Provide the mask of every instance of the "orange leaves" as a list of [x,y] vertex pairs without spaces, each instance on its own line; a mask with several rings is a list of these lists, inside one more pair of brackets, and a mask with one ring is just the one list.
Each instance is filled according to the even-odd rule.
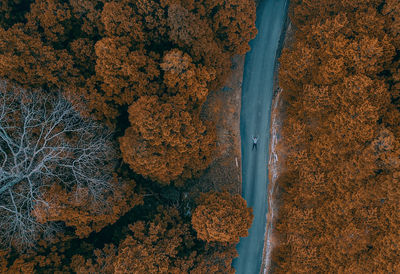
[[255,27],[256,10],[254,1],[242,0],[231,0],[229,1],[215,1],[219,3],[215,6],[218,7],[216,14],[213,17],[213,28],[218,37],[219,35],[227,37],[221,40],[223,47],[228,48],[233,54],[244,54],[250,49],[248,42],[256,36],[257,30]]
[[358,41],[354,41],[351,46],[353,49],[355,54],[348,57],[352,58],[354,69],[359,73],[370,75],[375,75],[383,70],[383,65],[390,62],[394,56],[395,52],[394,47],[390,43],[387,37],[385,37],[382,39],[372,38],[374,37],[362,36]]
[[390,34],[393,40],[393,44],[395,45],[397,49],[400,47],[400,9],[399,4],[397,0],[387,0],[389,1],[385,1],[385,3],[383,7],[382,14],[386,16],[384,17],[386,22],[385,27],[386,29]]
[[151,97],[143,96],[136,102],[131,105],[129,109],[129,119],[131,123],[131,127],[127,129],[124,136],[120,138],[120,145],[123,158],[130,166],[134,171],[159,182],[166,184],[182,175],[185,170],[189,172],[184,178],[190,177],[198,171],[205,169],[211,160],[210,158],[215,146],[215,133],[209,125],[205,125],[198,119],[185,110],[173,104],[173,102],[162,103],[157,97]]
[[294,272],[298,273],[311,272],[327,273],[336,271],[349,273],[392,272],[399,268],[397,260],[399,253],[392,243],[398,241],[398,234],[392,232],[399,222],[398,202],[393,202],[399,194],[396,171],[399,165],[398,95],[395,55],[396,50],[395,33],[387,24],[397,15],[392,1],[388,1],[383,7],[384,17],[380,12],[382,5],[380,1],[328,1],[291,1],[292,18],[297,27],[296,39],[289,49],[283,49],[279,74],[280,84],[283,88],[287,116],[282,129],[282,145],[288,150],[285,170],[278,180],[282,189],[282,204],[276,226],[281,241],[273,256],[277,265],[274,273]]
[[[282,88],[290,93],[299,92],[304,84],[308,84],[310,81],[311,73],[313,69],[313,65],[315,61],[315,49],[306,44],[302,41],[298,41],[293,45],[293,49],[289,49],[287,48],[283,49],[281,57],[279,59],[282,69],[279,70],[279,77]],[[292,56],[297,56],[293,59]],[[285,92],[283,95],[286,96]]]
[[78,274],[95,273],[114,273],[114,267],[113,263],[114,263],[117,250],[112,244],[108,244],[102,249],[97,249],[93,252],[94,258],[86,260],[80,255],[74,255],[71,259],[71,264],[70,266],[72,270]]
[[105,3],[101,15],[101,20],[104,25],[106,35],[111,37],[114,36],[131,36],[135,42],[141,42],[144,40],[145,34],[143,31],[143,23],[139,19],[131,6],[124,4],[122,0],[121,2],[111,2]]
[[[191,12],[178,4],[171,4],[168,8],[168,12],[167,23],[170,28],[169,35],[170,40],[177,44],[178,46],[182,47],[190,47],[197,48],[202,45],[195,41],[200,40],[204,44],[208,45],[213,40],[215,35],[209,25],[206,19],[201,19],[198,15]],[[199,55],[199,51],[195,50],[195,55]]]
[[58,42],[65,41],[68,37],[71,26],[72,28],[71,19],[71,11],[68,4],[64,3],[58,0],[36,0],[31,6],[30,12],[27,16],[28,21],[27,26],[31,31],[37,31],[38,27],[42,29],[47,40],[53,42]]
[[246,237],[249,229],[253,220],[252,209],[247,207],[246,201],[239,195],[232,195],[227,192],[217,193],[219,192],[211,192],[202,195],[199,200],[199,204],[192,215],[192,224],[197,233],[197,237],[205,241],[209,242],[213,241],[235,243],[239,242],[239,237]]
[[175,49],[168,52],[163,56],[163,61],[160,65],[164,73],[164,82],[171,94],[182,96],[187,101],[189,105],[193,105],[193,107],[198,107],[204,102],[208,94],[207,84],[212,81],[215,77],[213,69],[209,69],[211,73],[204,67],[200,65],[194,65],[192,60],[189,55]]
[[[8,0],[0,9],[0,14],[5,14],[4,29],[0,29],[0,76],[26,86],[64,89],[70,98],[86,101],[88,107],[84,114],[90,113],[110,124],[116,125],[116,119],[121,113],[121,107],[125,107],[144,95],[173,95],[178,91],[170,89],[178,88],[190,107],[198,108],[208,95],[208,89],[220,87],[229,73],[230,59],[234,54],[242,54],[249,49],[247,42],[255,36],[255,3],[250,0],[236,0],[228,3],[217,1],[211,3],[205,2],[177,1],[179,2],[145,0],[135,1],[85,1],[35,0],[28,9],[29,3],[14,3]],[[172,51],[180,51],[191,59],[191,68],[174,87],[164,85],[176,81],[171,79],[179,75],[166,75],[165,80],[159,66],[166,60],[159,59]],[[25,11],[26,22],[12,25],[20,20]],[[7,17],[18,15],[15,22]]]
[[190,245],[191,241],[189,233],[188,226],[182,222],[177,210],[174,208],[163,208],[159,207],[159,212],[155,217],[153,221],[146,223],[139,221],[130,226],[131,234],[120,244],[118,255],[114,263],[115,269],[115,273],[188,273],[188,269],[193,263],[191,258],[185,254],[178,254],[180,249],[186,245]]
[[55,50],[43,43],[38,35],[26,33],[20,26],[15,26],[7,30],[0,28],[0,77],[16,81],[27,87],[40,87],[45,84],[58,88],[62,87],[65,80],[75,73],[71,56],[64,50]]
[[47,204],[39,203],[32,213],[40,223],[60,221],[64,222],[66,226],[75,227],[75,234],[81,238],[86,237],[93,231],[98,232],[107,225],[114,223],[120,217],[136,205],[143,203],[142,197],[134,192],[134,182],[118,182],[118,178],[114,177],[114,190],[104,194],[96,199],[103,200],[97,202],[90,198],[87,188],[82,188],[76,191],[69,192],[57,185],[53,185],[46,193],[46,198]]
[[[101,0],[4,0],[0,7],[0,76],[28,87],[41,87],[40,92],[65,93],[70,101],[86,104],[80,111],[87,117],[93,115],[117,130],[116,135],[125,134],[119,139],[123,160],[137,173],[164,184],[172,182],[177,185],[200,174],[210,163],[216,146],[214,125],[200,117],[202,106],[210,91],[221,86],[230,71],[230,59],[233,55],[245,53],[249,48],[248,43],[255,35],[255,4],[253,0],[211,1]],[[0,261],[1,269],[9,267],[13,272],[56,271],[86,273],[138,272],[143,273],[232,273],[231,261],[236,254],[233,244],[223,243],[206,243],[194,240],[187,217],[185,224],[175,209],[164,209],[151,221],[140,221],[131,226],[133,232],[117,247],[107,245],[90,255],[94,247],[87,243],[97,237],[95,232],[87,241],[82,238],[113,223],[133,207],[143,202],[142,197],[134,192],[135,182],[120,181],[118,177],[103,189],[101,185],[92,186],[91,182],[100,182],[96,178],[75,185],[69,184],[70,178],[91,170],[95,175],[102,172],[82,163],[82,169],[72,174],[63,173],[65,166],[52,162],[48,167],[61,172],[55,179],[49,179],[44,175],[37,180],[45,184],[27,211],[40,226],[55,224],[69,228],[63,237],[67,247],[43,244],[38,256],[22,256],[13,262]],[[85,141],[68,133],[64,140],[51,140],[47,144],[69,141],[79,143]],[[56,154],[59,159],[71,158],[77,153],[69,151]],[[107,158],[107,166],[101,169],[109,176],[113,161]],[[62,123],[52,131],[60,132],[67,123]],[[86,148],[83,158],[90,156],[91,150]],[[121,161],[121,172],[129,172]],[[36,135],[41,135],[41,130],[31,130]],[[95,239],[96,247],[104,239]],[[79,242],[82,250],[73,250]],[[130,127],[126,122],[128,108]],[[79,130],[86,133],[87,127],[83,126]],[[117,240],[105,239],[118,245]],[[104,159],[97,159],[94,164],[100,163]],[[78,165],[76,160],[70,166]],[[92,138],[100,133],[94,132]],[[240,235],[245,234],[242,228]]]
[[105,92],[105,96],[119,105],[131,104],[137,96],[148,94],[154,94],[158,86],[151,82],[158,76],[158,70],[154,61],[143,51],[131,51],[125,39],[104,38],[96,43],[95,47],[96,57],[96,72],[103,82],[102,88]]

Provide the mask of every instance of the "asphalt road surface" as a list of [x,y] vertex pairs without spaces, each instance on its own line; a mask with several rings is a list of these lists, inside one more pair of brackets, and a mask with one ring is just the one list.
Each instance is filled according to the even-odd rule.
[[[253,209],[254,219],[248,237],[242,238],[237,246],[239,257],[232,262],[237,274],[259,274],[261,265],[266,224],[266,216],[268,208],[267,200],[269,140],[270,114],[273,91],[273,78],[274,66],[280,37],[286,17],[288,0],[262,0],[257,9],[256,26],[258,30],[256,38],[250,42],[251,51],[246,54],[242,86],[241,116],[240,121],[242,161],[242,196]],[[257,149],[252,150],[252,136],[258,136]]]

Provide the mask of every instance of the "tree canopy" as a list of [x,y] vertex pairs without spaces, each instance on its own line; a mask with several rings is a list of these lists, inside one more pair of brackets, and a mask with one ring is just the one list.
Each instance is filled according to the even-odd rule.
[[396,244],[400,239],[395,229],[400,219],[397,200],[400,194],[397,184],[398,156],[400,152],[398,145],[399,136],[398,125],[400,121],[398,99],[398,56],[399,48],[397,31],[393,29],[399,17],[393,1],[342,1],[292,1],[289,9],[291,20],[295,27],[294,41],[283,50],[280,59],[279,82],[283,90],[286,118],[283,123],[282,134],[282,145],[286,150],[285,168],[278,180],[281,191],[281,202],[276,227],[279,243],[273,252],[274,268],[275,273],[334,272],[370,273],[375,272],[398,272],[400,268],[398,261],[400,254]]
[[215,133],[212,125],[203,122],[183,107],[177,106],[176,102],[160,102],[157,96],[149,97],[143,96],[129,107],[129,118],[131,126],[126,131],[124,136],[120,138],[120,145],[123,158],[125,162],[129,164],[134,171],[150,178],[156,181],[166,184],[173,180],[180,178],[191,178],[193,174],[206,168],[210,162],[212,153],[215,147]]
[[[207,273],[234,273],[230,263],[237,254],[233,240],[207,242],[197,237],[190,218],[199,191],[190,187],[212,161],[216,151],[216,128],[212,121],[205,120],[202,107],[210,93],[222,87],[231,69],[231,57],[249,50],[248,41],[255,37],[255,2],[251,0],[208,1],[128,0],[6,0],[0,2],[0,79],[0,117],[0,273],[112,273],[116,272]],[[249,209],[245,206],[239,208],[231,207],[224,210],[240,217],[240,209],[250,223]],[[223,195],[227,199],[237,200],[236,196]],[[22,254],[20,246],[27,248]]]
[[226,192],[209,192],[211,193],[202,194],[198,202],[199,203],[194,212],[192,218],[192,224],[197,233],[197,237],[208,242],[214,241],[225,242],[230,242],[239,243],[239,237],[246,237],[249,229],[253,220],[252,209],[247,207],[246,201],[239,195],[235,195],[233,196]]

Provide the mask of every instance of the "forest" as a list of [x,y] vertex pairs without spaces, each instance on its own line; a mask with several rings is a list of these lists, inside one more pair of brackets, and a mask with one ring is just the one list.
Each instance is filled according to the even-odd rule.
[[284,109],[281,150],[285,152],[285,167],[278,180],[280,191],[279,213],[275,225],[278,237],[278,245],[273,251],[273,273],[400,273],[400,184],[400,112],[400,2],[396,0],[292,0],[288,12],[295,31],[293,40],[282,52],[280,59],[279,82],[283,89]]
[[[241,237],[245,237],[253,219],[252,211],[240,194],[217,190],[203,192],[193,186],[218,152],[214,122],[203,118],[200,113],[209,93],[221,89],[231,70],[231,58],[236,55],[243,55],[250,49],[248,42],[255,37],[255,2],[251,0],[5,0],[0,2],[0,273],[234,273],[230,263],[237,254],[235,247]],[[387,129],[387,136],[395,135]]]

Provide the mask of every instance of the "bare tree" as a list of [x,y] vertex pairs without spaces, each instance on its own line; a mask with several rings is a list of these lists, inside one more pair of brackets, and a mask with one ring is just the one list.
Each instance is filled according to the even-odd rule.
[[46,206],[51,206],[45,194],[53,184],[58,184],[80,198],[79,192],[83,189],[88,193],[92,203],[102,204],[102,193],[111,189],[112,163],[114,148],[111,144],[109,131],[89,119],[82,118],[69,102],[61,96],[47,95],[43,92],[38,91],[34,92],[18,88],[1,79],[0,84],[0,240],[3,244],[21,247],[31,246],[40,233],[48,233],[54,229],[54,224],[38,222],[33,214],[36,206],[41,203]]

